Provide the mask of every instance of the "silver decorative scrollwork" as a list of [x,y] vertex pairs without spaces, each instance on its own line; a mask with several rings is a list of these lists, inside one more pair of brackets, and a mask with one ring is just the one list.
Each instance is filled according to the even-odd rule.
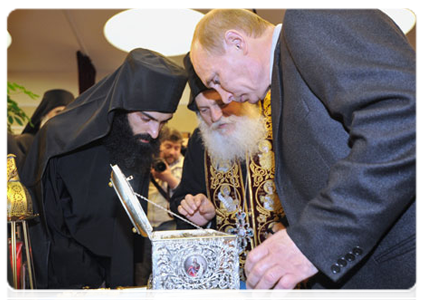
[[171,239],[173,240],[161,239],[152,241],[153,251],[153,280],[152,285],[153,289],[239,289],[240,282],[238,272],[239,266],[237,240],[233,238],[218,237],[208,238],[197,238]]

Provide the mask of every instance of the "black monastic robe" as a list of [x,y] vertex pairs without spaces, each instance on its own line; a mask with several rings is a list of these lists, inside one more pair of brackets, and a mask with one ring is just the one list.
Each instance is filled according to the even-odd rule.
[[[187,80],[185,70],[160,54],[146,49],[137,48],[131,51],[121,66],[82,94],[66,107],[64,111],[50,120],[39,131],[25,161],[21,178],[23,183],[33,196],[34,212],[40,216],[29,223],[33,253],[37,288],[81,288],[87,286],[91,288],[105,287],[132,286],[134,274],[133,234],[129,218],[125,213],[114,189],[108,186],[111,172],[109,154],[101,143],[102,139],[109,133],[116,110],[133,111],[153,111],[172,114],[176,109]],[[149,172],[145,172],[141,177],[122,170],[126,176],[135,176],[131,183],[135,191],[146,196],[149,179]]]
[[[135,235],[131,231],[132,225],[113,188],[108,186],[111,172],[109,155],[104,146],[100,144],[64,156],[53,158],[49,164],[44,179],[45,204],[46,216],[52,239],[49,268],[49,288],[80,288],[84,287],[97,288],[101,286],[108,286],[113,287],[134,285],[133,276],[133,247]],[[126,174],[135,176],[131,183],[133,188],[141,194],[147,196],[149,179],[148,174],[142,175]],[[141,201],[143,208],[146,209],[145,201]],[[85,174],[77,177],[76,174]]]

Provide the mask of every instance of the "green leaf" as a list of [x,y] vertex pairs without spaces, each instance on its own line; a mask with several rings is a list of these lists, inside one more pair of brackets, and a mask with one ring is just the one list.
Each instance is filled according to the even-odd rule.
[[23,125],[23,123],[20,118],[16,117],[14,117],[15,121],[21,126]]
[[38,95],[28,91],[25,91],[24,93],[34,100],[40,96]]
[[7,85],[8,89],[7,90],[7,111],[8,129],[10,129],[10,125],[15,122],[22,126],[26,120],[33,128],[30,118],[26,114],[19,106],[17,102],[11,98],[14,94],[23,93],[29,97],[34,100],[40,96],[35,94],[24,87],[14,82],[9,82],[8,80]]
[[8,82],[8,92],[9,94],[9,90],[16,91],[15,87],[12,83]]
[[16,102],[12,100],[13,101],[8,101],[8,107],[16,109],[19,109],[17,102]]

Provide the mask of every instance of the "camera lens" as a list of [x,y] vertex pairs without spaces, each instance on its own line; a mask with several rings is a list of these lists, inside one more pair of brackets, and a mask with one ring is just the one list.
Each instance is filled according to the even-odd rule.
[[167,167],[165,162],[162,159],[158,158],[153,161],[153,169],[158,172],[162,172],[167,169],[165,168]]

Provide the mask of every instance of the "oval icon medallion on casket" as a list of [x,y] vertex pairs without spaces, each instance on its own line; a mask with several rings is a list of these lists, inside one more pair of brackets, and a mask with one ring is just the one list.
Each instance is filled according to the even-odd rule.
[[187,275],[194,278],[198,278],[202,276],[205,272],[207,269],[207,264],[206,260],[202,255],[198,254],[188,256],[185,260],[184,265],[184,269]]

